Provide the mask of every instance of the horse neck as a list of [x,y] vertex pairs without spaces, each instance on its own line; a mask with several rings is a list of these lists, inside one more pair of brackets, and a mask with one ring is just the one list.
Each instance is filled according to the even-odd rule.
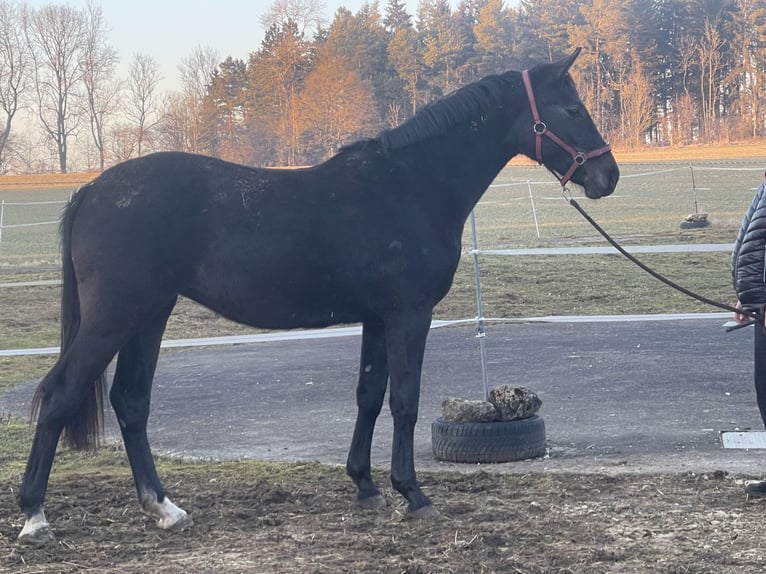
[[413,171],[422,175],[421,181],[431,183],[421,187],[420,193],[431,193],[435,196],[433,200],[443,205],[449,204],[450,211],[457,214],[461,226],[488,187],[507,163],[518,152],[502,141],[504,134],[497,125],[485,124],[476,129],[454,129],[443,135],[406,147],[396,152],[402,160],[413,166]]

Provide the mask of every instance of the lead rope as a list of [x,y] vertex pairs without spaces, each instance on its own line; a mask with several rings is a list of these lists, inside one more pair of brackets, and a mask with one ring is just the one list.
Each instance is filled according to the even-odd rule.
[[727,332],[752,325],[757,321],[763,323],[764,319],[761,313],[744,309],[738,309],[733,306],[713,300],[698,294],[676,283],[650,268],[627,251],[602,228],[579,204],[571,195],[568,195],[568,189],[564,186],[562,190],[564,197],[611,245],[632,262],[652,276],[674,289],[686,295],[706,304],[736,313],[748,316],[752,318],[750,322],[732,327],[726,328]]

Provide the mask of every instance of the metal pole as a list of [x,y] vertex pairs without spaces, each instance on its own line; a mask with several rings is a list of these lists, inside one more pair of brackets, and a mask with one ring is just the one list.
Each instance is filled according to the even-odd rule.
[[0,201],[0,255],[2,252],[2,236],[4,220],[5,200],[1,200],[3,201]]
[[470,216],[472,235],[472,252],[474,265],[477,307],[478,314],[476,319],[477,325],[477,334],[476,336],[479,340],[481,366],[485,400],[489,399],[489,388],[487,370],[487,360],[485,340],[484,320],[482,296],[479,265],[477,235],[474,211],[472,209]]
[[531,202],[532,212],[536,229],[537,238],[540,239],[540,231],[539,227],[536,213],[536,209],[533,197],[532,192],[531,184],[529,180],[527,180],[528,189],[530,201]]
[[695,214],[699,213],[698,209],[698,205],[696,192],[696,188],[693,169],[693,167],[690,163],[689,167],[691,172],[692,186],[693,195],[694,203],[694,212]]

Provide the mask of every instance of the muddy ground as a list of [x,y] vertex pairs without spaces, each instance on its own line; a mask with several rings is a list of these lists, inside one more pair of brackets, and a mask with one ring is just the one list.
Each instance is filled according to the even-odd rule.
[[22,547],[14,540],[23,523],[8,485],[0,498],[0,572],[42,572],[189,573],[193,572],[316,573],[334,572],[449,573],[757,573],[766,570],[766,538],[763,531],[766,501],[745,499],[742,480],[717,471],[707,475],[598,475],[538,473],[524,475],[421,473],[421,481],[440,509],[442,517],[429,521],[407,520],[402,499],[387,490],[388,508],[377,510],[363,510],[352,505],[353,487],[340,468],[299,464],[275,480],[241,473],[193,470],[172,472],[165,477],[173,499],[193,515],[195,526],[184,532],[161,532],[139,512],[129,476],[74,475],[51,483],[46,511],[59,541],[45,548]]

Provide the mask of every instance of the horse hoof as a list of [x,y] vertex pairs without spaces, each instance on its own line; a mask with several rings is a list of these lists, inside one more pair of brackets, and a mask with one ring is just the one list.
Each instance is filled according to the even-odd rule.
[[19,535],[18,538],[19,543],[30,546],[41,547],[49,544],[55,542],[55,537],[49,526],[46,524],[33,529],[24,528]]
[[373,509],[385,507],[387,504],[385,498],[381,494],[377,494],[372,496],[361,498],[357,498],[357,504],[361,507],[367,509]]
[[439,511],[431,504],[422,507],[418,509],[413,511],[409,511],[406,516],[408,519],[415,520],[431,520],[436,518],[440,516]]
[[163,530],[170,531],[180,531],[190,527],[193,525],[193,521],[192,517],[182,510],[180,514],[165,518],[157,521],[157,526]]

